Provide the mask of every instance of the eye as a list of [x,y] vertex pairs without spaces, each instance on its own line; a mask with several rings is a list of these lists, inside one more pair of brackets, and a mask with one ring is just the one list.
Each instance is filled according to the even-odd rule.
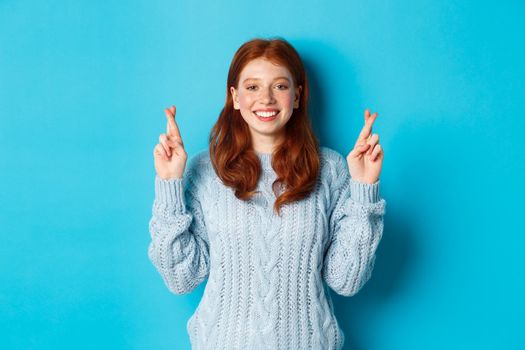
[[256,86],[255,85],[251,85],[246,87],[247,90],[251,90],[252,91],[256,89]]
[[277,87],[278,89],[283,90],[284,90],[288,89],[288,86],[284,84],[278,84]]

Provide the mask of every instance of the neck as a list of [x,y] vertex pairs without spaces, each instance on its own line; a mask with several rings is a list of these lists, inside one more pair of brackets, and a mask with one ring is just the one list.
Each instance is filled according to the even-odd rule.
[[252,147],[256,153],[265,154],[272,154],[279,142],[282,136],[268,135],[252,135]]

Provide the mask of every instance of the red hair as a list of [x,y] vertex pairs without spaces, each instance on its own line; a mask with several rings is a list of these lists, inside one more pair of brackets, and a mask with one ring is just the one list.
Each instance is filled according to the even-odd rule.
[[280,216],[281,206],[307,197],[314,188],[320,171],[319,143],[312,129],[307,109],[309,94],[309,87],[303,63],[297,51],[284,39],[264,39],[256,38],[245,43],[236,51],[230,66],[227,81],[226,101],[217,121],[211,131],[209,138],[209,152],[211,161],[216,173],[225,185],[234,189],[236,197],[242,200],[248,200],[256,193],[255,189],[262,171],[260,161],[252,146],[251,136],[248,126],[242,117],[239,110],[234,109],[230,86],[238,88],[240,73],[252,59],[263,58],[287,68],[293,77],[295,87],[302,86],[299,102],[299,108],[293,110],[292,115],[285,126],[285,136],[281,144],[277,145],[272,157],[272,167],[276,173],[277,177],[272,186],[275,194],[278,184],[284,185],[285,191],[276,198],[274,209]]

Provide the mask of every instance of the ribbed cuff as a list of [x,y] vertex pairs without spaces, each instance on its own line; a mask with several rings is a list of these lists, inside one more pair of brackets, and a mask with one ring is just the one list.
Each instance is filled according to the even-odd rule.
[[377,203],[380,199],[379,188],[380,180],[377,180],[375,183],[371,184],[359,182],[352,179],[350,179],[350,183],[351,199],[357,202],[365,204]]
[[178,178],[166,180],[161,178],[156,174],[155,181],[155,200],[160,203],[173,207],[177,211],[182,213],[185,209],[185,203],[184,198],[183,183],[182,178]]

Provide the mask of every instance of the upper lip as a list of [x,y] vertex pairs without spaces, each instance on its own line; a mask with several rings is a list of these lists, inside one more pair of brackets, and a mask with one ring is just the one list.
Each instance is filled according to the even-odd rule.
[[253,112],[256,112],[279,112],[279,110],[275,109],[258,109]]

